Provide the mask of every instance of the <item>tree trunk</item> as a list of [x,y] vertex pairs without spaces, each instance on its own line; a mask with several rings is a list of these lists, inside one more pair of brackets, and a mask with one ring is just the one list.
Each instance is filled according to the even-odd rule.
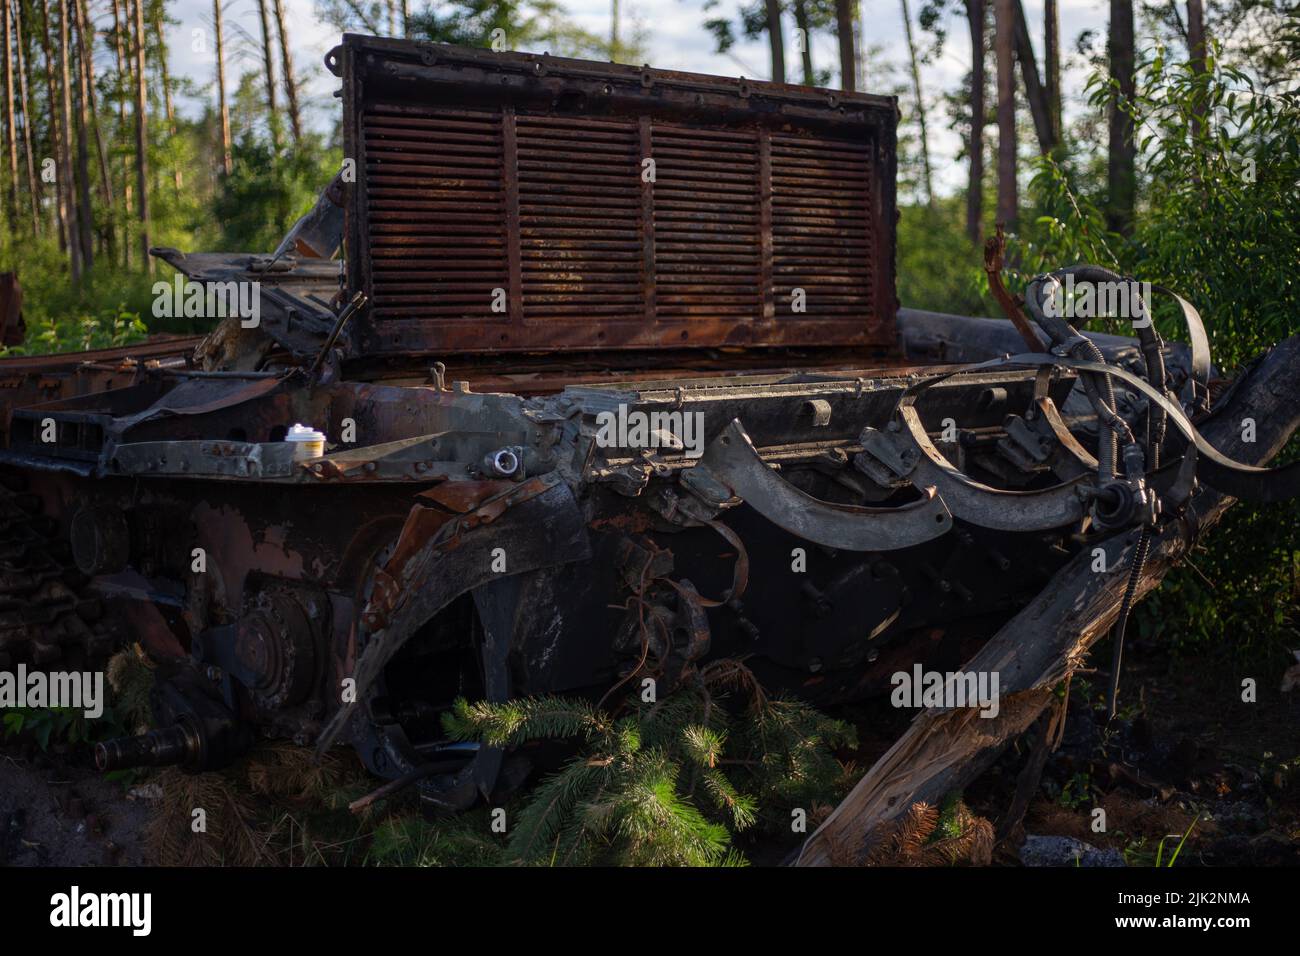
[[[162,87],[165,117],[169,136],[175,136],[176,132],[174,111],[168,61],[168,51],[165,41],[162,23],[165,11],[164,4],[159,4],[156,15],[151,22],[158,51],[157,57],[160,82]],[[183,172],[178,163],[173,168],[173,181],[178,195],[183,187]]]
[[866,92],[868,89],[866,77],[866,51],[863,44],[863,35],[864,25],[862,15],[862,5],[861,0],[853,0],[854,14],[854,42],[855,60],[857,68],[856,73],[856,89]]
[[153,275],[153,264],[149,252],[151,244],[148,179],[147,83],[145,49],[145,26],[143,10],[144,0],[128,0],[133,10],[133,50],[135,62],[135,110],[136,186],[139,194],[137,203],[140,226],[140,248],[143,266],[147,274]]
[[[62,172],[62,139],[57,119],[57,104],[59,100],[49,8],[39,7],[41,13],[41,31],[39,36],[45,67],[48,121],[47,132],[49,140],[48,145],[54,154],[53,158],[55,194],[54,211],[61,252],[69,248],[66,198]],[[42,160],[42,176],[46,167]]]
[[93,37],[87,33],[88,18],[83,0],[74,0],[74,24],[76,31],[80,64],[79,79],[83,103],[82,117],[83,127],[88,125],[93,133],[95,141],[100,182],[100,193],[109,219],[104,234],[108,255],[112,258],[115,242],[112,215],[114,197],[105,144],[98,116],[98,107],[93,66]]
[[1059,13],[1057,0],[1045,0],[1044,45],[1044,78],[1050,126],[1054,143],[1061,144],[1063,135],[1062,118],[1062,100],[1060,66]]
[[771,68],[771,78],[773,82],[782,83],[786,82],[786,75],[784,57],[784,44],[780,16],[780,0],[766,0],[767,30],[769,37]]
[[1187,0],[1187,39],[1191,64],[1195,72],[1204,73],[1206,69],[1205,57],[1206,51],[1206,41],[1204,17],[1204,8],[1202,0]]
[[213,0],[215,37],[216,77],[218,91],[220,132],[222,155],[222,174],[229,176],[232,171],[232,146],[224,69],[224,35],[221,0]]
[[[78,229],[82,245],[83,267],[87,272],[92,268],[95,254],[94,245],[95,233],[94,212],[90,192],[88,94],[85,82],[83,66],[79,56],[75,65],[76,75],[76,104],[75,119],[76,141],[76,177],[78,201]],[[68,35],[67,54],[72,55],[76,49],[72,44],[72,30],[77,23],[75,0],[63,0],[63,17],[69,21],[64,28]],[[64,81],[68,82],[67,66],[65,64]]]
[[1056,146],[1052,128],[1047,93],[1040,79],[1027,21],[1021,0],[1014,0],[1013,7],[1015,22],[1015,45],[1025,92],[1041,153],[1048,156]]
[[984,159],[984,130],[986,109],[985,94],[985,59],[986,21],[984,0],[965,0],[971,43],[972,67],[970,85],[970,106],[971,122],[969,148],[969,171],[966,218],[966,231],[971,242],[978,249],[982,243]]
[[1017,166],[1014,67],[1015,0],[995,0],[995,48],[997,72],[998,172],[997,220],[1009,230],[1013,230],[1018,214]]
[[[119,93],[118,104],[118,124],[116,138],[120,145],[129,127],[126,97],[127,87],[130,77],[129,50],[123,39],[127,35],[126,14],[121,10],[119,0],[112,0],[114,50]],[[130,235],[130,224],[134,208],[131,163],[127,150],[123,148],[121,174],[123,202],[121,213],[123,230],[122,257],[123,269],[130,270],[133,256]]]
[[856,90],[856,63],[853,32],[853,0],[836,0],[835,4],[838,38],[840,55],[841,85],[842,90],[851,92]]
[[14,21],[15,25],[18,81],[23,120],[23,131],[27,181],[33,231],[33,235],[40,234],[40,194],[39,181],[35,171],[35,158],[32,139],[32,118],[28,85],[27,62],[25,51],[26,32],[23,25],[22,14],[22,0],[14,0]]
[[[1199,78],[1207,72],[1206,55],[1206,37],[1204,19],[1204,10],[1202,0],[1187,0],[1187,39],[1189,51],[1190,65]],[[1193,107],[1193,133],[1199,138],[1204,131],[1205,103],[1198,97]]]
[[1132,231],[1136,194],[1136,154],[1133,119],[1118,105],[1121,99],[1131,101],[1135,88],[1134,65],[1134,25],[1132,0],[1110,0],[1110,24],[1108,48],[1111,78],[1118,88],[1118,97],[1113,97],[1109,109],[1108,150],[1108,202],[1106,212],[1108,229],[1126,235]]
[[811,46],[811,29],[806,0],[795,0],[794,7],[794,15],[797,28],[800,32],[800,51],[804,85],[811,86],[816,85]]
[[276,87],[274,73],[272,40],[267,9],[267,0],[257,0],[262,38],[264,79],[267,96],[268,118],[273,147],[278,151],[280,146],[280,134]]
[[921,154],[926,202],[929,207],[933,208],[934,200],[931,163],[928,145],[927,120],[918,61],[913,37],[908,0],[901,0],[906,42],[908,47],[919,129]]
[[290,48],[285,30],[282,0],[273,0],[276,23],[282,62],[284,83],[290,116],[291,132],[295,146],[301,142],[302,133],[296,84]]
[[15,108],[13,68],[13,51],[16,46],[16,39],[11,30],[11,4],[17,0],[3,0],[3,40],[4,62],[3,66],[5,143],[10,174],[7,219],[10,229],[16,233],[19,214],[18,184],[19,180],[16,124],[14,112]]
[[59,124],[62,131],[60,155],[56,164],[61,185],[65,198],[65,220],[71,277],[74,285],[79,286],[83,275],[83,248],[80,227],[80,212],[77,207],[75,190],[76,184],[72,154],[74,134],[72,122],[72,114],[69,55],[69,31],[68,0],[61,0],[58,6],[59,20],[58,48],[59,54]]

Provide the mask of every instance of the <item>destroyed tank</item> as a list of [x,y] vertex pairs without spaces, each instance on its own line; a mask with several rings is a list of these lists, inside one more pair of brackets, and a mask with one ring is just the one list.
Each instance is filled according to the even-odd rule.
[[226,765],[262,735],[320,750],[349,743],[379,779],[415,774],[424,800],[462,809],[493,789],[505,754],[446,738],[440,718],[456,698],[497,701],[537,694],[665,693],[709,660],[740,658],[765,688],[825,705],[882,692],[894,672],[949,646],[986,637],[1044,587],[1058,567],[1099,539],[1174,519],[1198,478],[1238,497],[1278,497],[1296,483],[1228,461],[1200,440],[1189,419],[1209,412],[1210,355],[1198,316],[1185,302],[1189,345],[1167,344],[1140,318],[1133,338],[1082,333],[1053,306],[1063,282],[1120,282],[1087,266],[1038,278],[1020,306],[989,272],[1009,319],[972,319],[899,309],[895,288],[895,98],[348,34],[325,63],[341,81],[345,167],[277,249],[259,253],[153,253],[178,272],[157,290],[179,308],[193,301],[213,323],[210,334],[99,352],[0,360],[0,482],[5,530],[0,667],[98,668],[114,648],[137,641],[157,663],[154,730],[97,746],[100,767],[176,764],[197,772]]

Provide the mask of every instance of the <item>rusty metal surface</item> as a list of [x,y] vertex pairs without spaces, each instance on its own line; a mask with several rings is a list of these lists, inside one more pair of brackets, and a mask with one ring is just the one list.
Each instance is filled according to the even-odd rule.
[[[440,808],[461,808],[491,791],[504,754],[448,740],[440,718],[454,701],[569,692],[602,701],[651,676],[667,689],[699,668],[745,665],[765,689],[828,704],[883,686],[891,669],[1015,613],[1080,549],[1138,521],[1170,520],[1123,499],[1182,508],[1197,466],[1181,446],[1126,448],[1123,488],[1085,450],[1103,427],[1076,375],[1099,367],[1039,355],[957,369],[1020,348],[1012,323],[893,311],[893,99],[386,40],[351,38],[328,58],[344,82],[344,129],[359,179],[336,181],[275,254],[156,253],[195,282],[257,282],[265,298],[260,329],[221,324],[196,352],[184,339],[86,355],[0,362],[0,662],[85,663],[130,632],[160,660],[160,720],[179,725],[103,749],[106,764],[163,757],[200,770],[233,758],[256,732],[323,748],[347,738],[369,770],[390,780],[432,765],[421,794]],[[1155,398],[1141,387],[1143,356],[1132,340],[1094,336],[1120,390],[1115,414],[1137,435]],[[299,458],[287,436],[295,423],[323,433],[324,447]],[[332,259],[340,202],[347,209],[347,266]],[[1173,389],[1189,378],[1186,348],[1167,349]],[[810,294],[806,314],[782,309],[797,284]],[[491,313],[484,294],[506,290],[505,312]],[[340,305],[374,299],[348,323]],[[639,178],[644,158],[657,160],[654,183]],[[1251,486],[1264,473],[1228,474]]]
[[[895,99],[518,54],[504,54],[350,36],[326,60],[344,79],[345,154],[356,159],[358,176],[349,196],[348,283],[375,301],[359,330],[362,354],[732,346],[894,346],[893,201]],[[806,311],[793,308],[796,289],[806,296]]]

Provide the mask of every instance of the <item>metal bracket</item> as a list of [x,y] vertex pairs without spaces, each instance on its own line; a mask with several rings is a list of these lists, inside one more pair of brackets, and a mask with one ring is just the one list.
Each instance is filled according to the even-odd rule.
[[740,421],[735,419],[716,437],[692,471],[701,470],[694,487],[705,477],[743,500],[770,521],[794,535],[828,547],[852,551],[886,551],[912,546],[938,537],[952,528],[952,516],[932,488],[922,488],[922,500],[893,508],[867,508],[817,500],[784,480],[763,461]]
[[915,483],[933,486],[958,518],[979,526],[1000,530],[1018,531],[1062,527],[1079,521],[1084,516],[1084,494],[1090,486],[1088,476],[1082,476],[1052,488],[1036,491],[1005,491],[975,481],[951,465],[930,440],[911,399],[902,399],[897,411],[905,431],[921,453],[913,478]]
[[908,478],[915,469],[919,456],[913,448],[899,445],[893,436],[868,426],[861,433],[858,439],[864,450],[854,457],[854,467],[883,488],[896,489],[910,484]]

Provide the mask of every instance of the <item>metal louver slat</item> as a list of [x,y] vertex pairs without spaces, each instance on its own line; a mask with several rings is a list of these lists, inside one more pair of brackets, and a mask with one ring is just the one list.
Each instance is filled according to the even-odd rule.
[[[639,160],[637,123],[630,121],[605,121],[520,114],[516,118],[516,131],[522,311],[525,323],[641,320],[645,312],[640,264],[641,236],[641,185],[636,172]],[[561,205],[554,202],[558,190],[576,185],[581,189],[559,193],[566,199]]]
[[369,214],[370,252],[373,261],[372,318],[380,322],[435,317],[445,320],[480,321],[491,318],[493,290],[506,287],[508,278],[504,191],[502,184],[503,149],[499,112],[414,110],[410,106],[375,104],[364,114],[365,171],[371,199]]
[[792,302],[796,288],[803,290],[803,312],[790,311],[791,317],[803,320],[869,313],[874,305],[871,270],[863,265],[873,261],[870,184],[872,172],[870,150],[862,144],[811,136],[771,135],[773,280],[778,302]]
[[893,167],[895,108],[893,100],[519,54],[501,54],[349,36],[342,47],[346,155],[357,157],[359,179],[348,195],[347,282],[371,295],[372,307],[357,320],[353,339],[369,354],[789,346],[894,350]]
[[657,313],[665,321],[706,317],[752,322],[763,317],[763,298],[760,238],[760,189],[757,130],[725,131],[653,124],[651,143],[656,172],[654,187],[654,257]]

